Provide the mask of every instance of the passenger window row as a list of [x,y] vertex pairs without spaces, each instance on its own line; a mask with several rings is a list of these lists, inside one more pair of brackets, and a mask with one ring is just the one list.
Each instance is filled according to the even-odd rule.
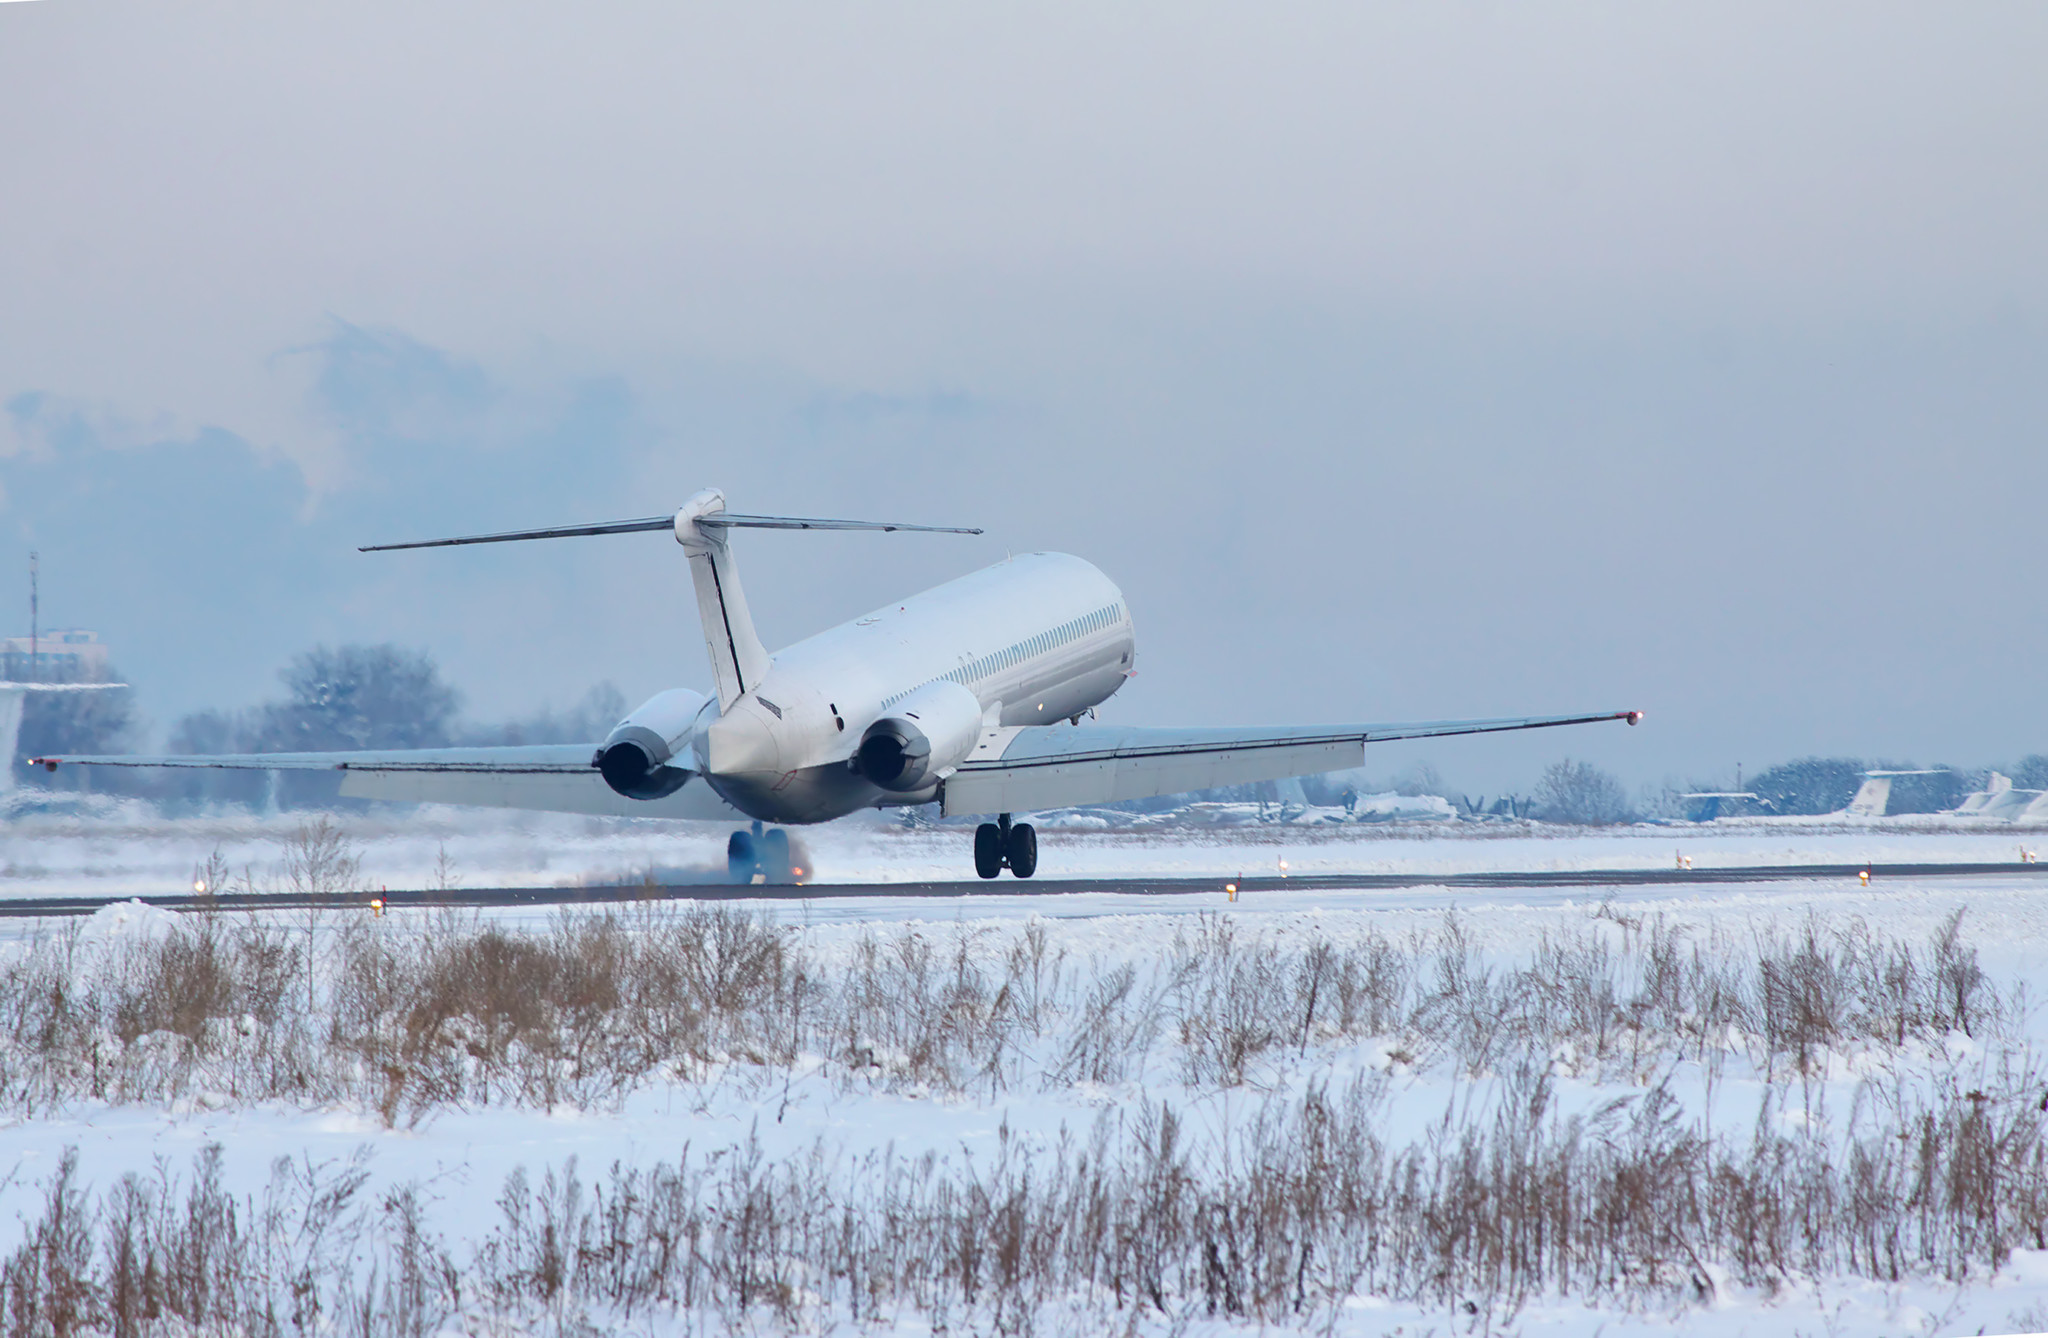
[[[981,657],[932,681],[952,681],[964,685],[979,681],[1039,654],[1070,642],[1084,635],[1113,627],[1123,619],[1121,605],[1111,605],[989,655]],[[886,710],[912,693],[906,692],[889,699],[883,704]]]

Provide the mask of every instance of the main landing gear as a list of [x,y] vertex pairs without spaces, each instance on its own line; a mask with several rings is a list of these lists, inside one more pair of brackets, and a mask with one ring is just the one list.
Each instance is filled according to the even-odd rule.
[[994,879],[1007,866],[1016,877],[1029,878],[1034,874],[1037,862],[1035,829],[1028,823],[1012,824],[1010,814],[1001,814],[996,823],[982,823],[976,830],[974,851],[976,872],[983,879]]
[[762,822],[755,821],[750,831],[733,831],[728,842],[728,871],[730,882],[737,884],[785,884],[793,881],[791,850],[788,833],[780,828],[764,832]]

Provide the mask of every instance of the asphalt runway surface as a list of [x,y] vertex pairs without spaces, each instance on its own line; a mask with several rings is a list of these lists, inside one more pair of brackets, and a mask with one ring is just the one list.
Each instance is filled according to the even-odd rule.
[[1867,871],[1873,886],[1894,880],[1987,877],[2048,879],[2048,863],[1770,864],[1686,869],[1556,870],[1251,877],[1044,878],[842,884],[642,884],[563,887],[400,889],[317,896],[292,893],[165,894],[125,898],[65,897],[0,900],[0,919],[90,915],[106,906],[136,900],[168,910],[262,910],[367,908],[377,899],[387,908],[505,908],[612,904],[654,901],[818,901],[842,899],[954,898],[1122,894],[1135,896],[1216,895],[1234,880],[1239,892],[1433,888],[1510,889],[1600,888],[1834,881],[1860,887]]

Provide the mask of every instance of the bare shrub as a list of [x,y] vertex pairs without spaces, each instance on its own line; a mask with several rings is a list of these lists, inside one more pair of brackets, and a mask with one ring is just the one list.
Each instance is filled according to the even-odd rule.
[[1289,1012],[1287,976],[1278,947],[1263,938],[1248,944],[1240,943],[1235,919],[1204,914],[1191,932],[1176,933],[1169,967],[1170,995],[1177,1017],[1186,1081],[1192,1086],[1234,1086],[1245,1082],[1248,1066],[1279,1041]]
[[1066,1086],[1079,1083],[1108,1084],[1125,1081],[1141,1062],[1158,1034],[1160,1002],[1155,993],[1141,987],[1137,968],[1125,963],[1105,970],[1087,984],[1059,1064],[1048,1071],[1048,1083]]
[[1547,821],[1578,825],[1608,825],[1632,819],[1626,790],[1618,779],[1588,763],[1566,759],[1547,768],[1537,787],[1536,796],[1540,814]]
[[282,871],[286,885],[292,893],[310,898],[321,898],[356,891],[360,883],[360,857],[353,842],[328,814],[322,813],[311,819],[300,822],[283,844]]

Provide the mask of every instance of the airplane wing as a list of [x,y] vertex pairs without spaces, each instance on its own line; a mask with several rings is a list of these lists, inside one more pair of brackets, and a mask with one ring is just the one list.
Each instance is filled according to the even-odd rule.
[[32,759],[54,771],[60,765],[283,771],[334,771],[342,773],[341,793],[344,797],[553,811],[606,816],[745,821],[744,817],[695,776],[673,794],[654,800],[631,799],[610,790],[592,764],[596,744],[572,744],[411,750],[201,755],[66,755]]
[[1520,730],[1609,721],[1639,722],[1641,711],[1615,711],[1557,716],[1286,728],[1196,729],[1108,727],[1012,727],[988,730],[966,761],[941,783],[946,815],[1025,812],[1154,797],[1216,787],[1323,773],[1361,766],[1367,742]]

